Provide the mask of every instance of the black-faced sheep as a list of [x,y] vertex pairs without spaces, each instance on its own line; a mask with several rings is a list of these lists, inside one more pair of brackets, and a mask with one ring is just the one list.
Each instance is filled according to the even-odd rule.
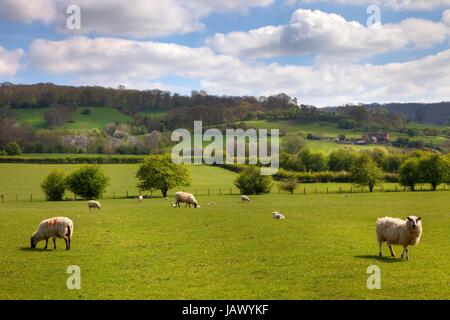
[[71,240],[73,233],[73,222],[69,218],[63,217],[57,217],[42,221],[39,226],[37,231],[32,235],[31,240],[31,248],[36,248],[38,242],[44,240],[46,241],[44,250],[48,248],[48,239],[53,237],[54,249],[56,249],[56,238],[64,238],[66,245],[66,250],[70,250]]
[[378,219],[376,225],[376,233],[379,244],[379,256],[383,256],[381,251],[382,243],[386,241],[391,253],[392,257],[396,257],[391,245],[402,245],[404,249],[401,255],[401,258],[405,257],[408,261],[409,257],[408,250],[408,245],[417,245],[420,241],[422,233],[422,226],[421,217],[409,216],[405,221],[397,218],[386,217]]

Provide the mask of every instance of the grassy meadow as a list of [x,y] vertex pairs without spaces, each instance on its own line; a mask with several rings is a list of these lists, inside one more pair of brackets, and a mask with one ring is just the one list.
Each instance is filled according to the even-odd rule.
[[[241,203],[238,196],[198,196],[202,207],[198,209],[172,208],[169,201],[160,198],[146,199],[141,203],[133,199],[105,200],[101,211],[88,211],[85,201],[67,202],[0,203],[0,251],[0,299],[448,299],[450,295],[450,258],[448,254],[450,223],[448,192],[397,193],[353,194],[348,197],[339,194],[310,196],[278,194],[251,197],[251,203]],[[376,218],[387,215],[404,217],[412,213],[423,217],[424,233],[420,246],[410,249],[410,261],[403,261],[398,258],[378,257],[374,227]],[[71,251],[65,252],[63,240],[58,240],[56,252],[49,244],[50,249],[43,251],[43,242],[34,250],[29,249],[29,237],[42,219],[60,215],[70,217],[74,222],[74,233]],[[81,290],[66,289],[67,269],[72,264],[81,268]],[[381,268],[381,290],[369,290],[366,286],[368,275],[366,271],[371,264]],[[273,220],[270,213],[278,209],[286,215],[286,220]],[[215,208],[207,205],[211,202],[216,202]],[[385,245],[383,253],[387,256],[388,250]]]

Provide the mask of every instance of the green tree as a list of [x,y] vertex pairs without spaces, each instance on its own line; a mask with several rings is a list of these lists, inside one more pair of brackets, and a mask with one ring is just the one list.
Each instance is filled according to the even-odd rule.
[[369,187],[369,191],[373,192],[374,187],[380,182],[382,181],[383,174],[381,169],[377,165],[375,161],[366,153],[362,153],[359,157],[355,162],[350,171],[352,180],[355,185],[360,187],[365,186]]
[[183,165],[175,164],[168,153],[163,155],[153,155],[148,157],[140,167],[136,175],[137,179],[139,180],[138,184],[138,188],[143,191],[157,189],[161,190],[163,196],[167,198],[168,191],[173,188],[181,186],[188,186],[191,181],[191,177],[187,168]]
[[297,153],[304,147],[305,143],[304,139],[300,136],[296,135],[298,136],[289,136],[284,139],[283,146],[283,148],[287,154],[295,154]]
[[20,147],[17,143],[18,142],[11,142],[7,144],[6,143],[5,149],[5,153],[6,151],[7,155],[12,156],[21,155],[22,153],[22,151]]
[[48,201],[59,201],[63,200],[64,194],[66,190],[67,186],[66,185],[65,176],[64,172],[59,171],[55,170],[48,175],[41,184],[41,188],[45,195]]
[[288,193],[294,194],[295,189],[298,187],[298,180],[295,178],[291,178],[293,179],[289,179],[282,181],[279,185],[279,189],[283,191],[290,192]]
[[426,183],[430,183],[433,191],[437,191],[436,190],[439,184],[444,183],[448,175],[449,168],[449,164],[447,160],[442,156],[438,154],[431,154],[420,158],[419,163],[419,169],[422,181]]
[[331,152],[328,157],[328,164],[329,170],[336,172],[342,171],[346,171],[349,172],[353,164],[359,156],[353,151],[344,149],[338,149]]
[[234,183],[241,193],[246,195],[259,194],[269,193],[272,187],[273,183],[271,176],[260,175],[261,171],[259,167],[253,166],[248,166],[241,172],[235,180]]
[[86,199],[97,199],[101,197],[104,193],[109,185],[109,179],[102,171],[100,166],[94,165],[86,165],[77,170],[72,173],[66,178],[66,182],[68,189],[76,195]]
[[419,167],[419,159],[414,157],[406,160],[401,166],[399,170],[399,175],[400,183],[401,185],[410,188],[412,192],[413,191],[415,190],[415,185],[420,182],[421,177]]

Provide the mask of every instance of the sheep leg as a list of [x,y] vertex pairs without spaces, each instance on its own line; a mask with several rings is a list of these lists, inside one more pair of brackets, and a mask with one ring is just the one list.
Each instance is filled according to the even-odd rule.
[[70,238],[65,237],[64,240],[65,238],[66,250],[70,250]]
[[406,260],[409,260],[408,249],[408,248],[409,247],[405,246],[401,256],[402,260],[405,256]]
[[379,255],[381,258],[382,254],[382,242],[379,242]]
[[390,251],[392,257],[395,257],[395,253],[394,253],[392,244],[388,244]]
[[53,238],[54,248],[55,250],[56,248],[56,238]]
[[48,246],[48,239],[47,237],[44,249],[46,250]]

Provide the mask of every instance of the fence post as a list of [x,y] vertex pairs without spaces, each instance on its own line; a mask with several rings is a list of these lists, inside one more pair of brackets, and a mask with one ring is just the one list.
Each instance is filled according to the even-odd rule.
[[342,193],[342,187],[339,187],[339,193]]
[[1,195],[2,201],[3,204],[4,202],[4,195]]
[[327,186],[326,191],[327,195],[329,192],[329,188]]
[[127,189],[126,194],[126,198],[129,198],[129,194]]
[[198,196],[198,192],[196,188],[195,192],[195,196]]
[[208,197],[210,195],[210,191],[208,187]]
[[221,188],[219,188],[219,192],[221,196],[222,195]]
[[399,191],[398,190],[397,184],[395,187],[395,192]]
[[33,200],[32,193],[30,196],[30,202],[34,201]]
[[16,193],[16,204],[18,201],[18,195]]
[[304,188],[304,195],[306,195],[306,188]]
[[113,199],[116,199],[116,196],[114,191],[113,195]]
[[316,195],[318,193],[318,189],[316,187],[315,191]]

